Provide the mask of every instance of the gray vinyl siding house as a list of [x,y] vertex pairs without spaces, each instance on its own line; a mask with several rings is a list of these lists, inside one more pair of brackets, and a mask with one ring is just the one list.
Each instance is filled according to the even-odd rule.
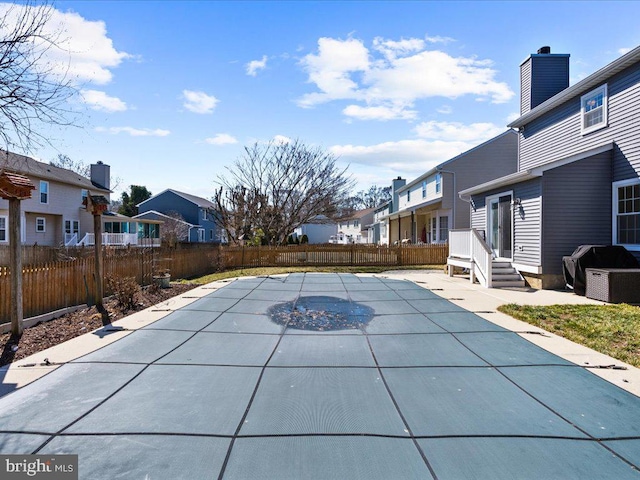
[[[583,244],[620,244],[640,256],[640,120],[640,46],[569,88],[568,55],[556,55],[549,52],[532,55],[521,64],[521,116],[508,126],[519,130],[518,173],[467,189],[459,194],[471,201],[472,227],[486,232],[488,242],[498,257],[505,256],[535,288],[554,288],[563,286],[562,257],[571,254],[576,247]],[[505,233],[496,234],[496,226],[500,228],[500,199],[504,199],[504,212],[510,206],[505,225],[511,228],[511,249],[500,250],[500,239]]]
[[190,225],[188,236],[182,240],[193,243],[221,243],[224,237],[216,221],[215,205],[210,201],[200,197],[171,189],[167,189],[137,205],[139,214],[135,218],[148,219],[163,219],[161,214],[170,216],[176,213],[180,215],[183,221]]
[[455,157],[444,162],[408,183],[394,190],[394,211],[388,214],[389,228],[389,239],[391,243],[407,239],[414,243],[443,243],[448,241],[448,230],[470,228],[469,203],[458,196],[459,191],[483,181],[488,181],[497,177],[515,172],[517,168],[517,150],[518,134],[510,129],[497,136]]

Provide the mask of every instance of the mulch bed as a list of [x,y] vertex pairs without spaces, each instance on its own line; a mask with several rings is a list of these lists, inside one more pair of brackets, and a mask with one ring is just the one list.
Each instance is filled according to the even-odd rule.
[[[76,311],[46,322],[42,322],[30,328],[25,329],[22,335],[19,339],[12,338],[10,333],[0,334],[0,348],[2,352],[0,358],[0,366],[3,366],[81,335],[99,328],[103,326],[101,316],[95,307],[85,308]],[[114,321],[188,291],[199,285],[193,284],[176,284],[166,289],[144,289],[138,293],[138,304],[134,310],[120,310],[114,298],[105,299],[104,304],[110,316],[110,321]]]

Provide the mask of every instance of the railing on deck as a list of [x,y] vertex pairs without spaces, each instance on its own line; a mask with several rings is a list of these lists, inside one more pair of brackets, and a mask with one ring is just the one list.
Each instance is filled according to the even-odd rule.
[[[102,241],[103,245],[125,246],[128,245],[138,245],[139,242],[138,235],[134,233],[102,233]],[[95,233],[87,233],[80,243],[84,245],[95,245]]]
[[464,265],[468,265],[470,272],[470,279],[472,283],[476,277],[482,286],[491,288],[492,284],[492,254],[491,250],[484,240],[481,234],[475,229],[466,229],[462,230],[450,230],[449,235],[450,244],[449,249],[450,264],[461,265],[455,262],[455,258],[462,260]]
[[464,259],[471,259],[471,229],[466,229],[464,230],[449,230],[449,256]]

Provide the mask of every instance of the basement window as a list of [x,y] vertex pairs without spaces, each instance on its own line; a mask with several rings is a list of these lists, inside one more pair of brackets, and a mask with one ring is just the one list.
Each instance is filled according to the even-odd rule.
[[605,84],[581,97],[581,122],[582,120],[581,130],[583,135],[607,126],[607,85]]

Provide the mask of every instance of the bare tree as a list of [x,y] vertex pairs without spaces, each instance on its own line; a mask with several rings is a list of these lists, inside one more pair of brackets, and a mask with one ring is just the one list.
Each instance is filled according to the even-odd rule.
[[170,211],[165,215],[169,218],[166,218],[160,228],[160,232],[161,240],[172,247],[176,245],[177,242],[188,240],[190,226],[178,212],[174,211]]
[[[0,158],[0,175],[5,175],[4,168],[9,156],[9,151],[17,147],[24,152],[29,152],[35,147],[49,142],[40,128],[45,125],[69,125],[74,122],[69,121],[70,112],[67,101],[76,94],[76,90],[64,73],[60,74],[58,66],[53,62],[47,60],[47,54],[60,44],[60,33],[49,33],[46,27],[52,16],[54,8],[49,5],[28,1],[22,4],[3,4],[0,8],[0,48],[0,139],[4,144],[4,158]],[[21,302],[20,290],[22,279],[22,265],[19,233],[21,229],[20,197],[15,195],[10,198],[9,219],[12,233],[10,237],[11,255],[11,291],[12,303],[17,304]],[[21,306],[11,313],[12,333],[18,337],[22,331],[23,312]]]
[[[80,160],[74,160],[65,154],[58,154],[56,158],[48,163],[54,166],[67,169],[73,171],[86,178],[91,178],[91,166]],[[110,190],[117,190],[122,182],[122,178],[118,177],[110,176]],[[114,205],[115,200],[110,203],[112,203],[112,209],[116,211],[121,207],[121,203]]]
[[53,160],[48,163],[54,166],[71,170],[86,178],[90,178],[90,165],[85,163],[80,160],[72,160],[68,155],[64,154],[58,154],[58,156]]
[[288,236],[295,228],[319,215],[333,217],[353,183],[346,175],[346,169],[339,169],[336,164],[337,159],[334,155],[319,148],[310,147],[297,140],[290,143],[255,144],[245,148],[245,153],[228,168],[228,176],[218,176],[219,187],[213,199],[219,212],[218,223],[227,233],[230,242],[234,243],[251,238],[259,230],[265,244],[284,244]]
[[53,9],[51,5],[29,1],[20,5],[16,4],[10,5],[0,16],[0,137],[4,142],[6,151],[17,148],[25,152],[30,152],[36,147],[49,143],[41,129],[43,125],[73,125],[72,113],[68,106],[68,100],[78,92],[65,73],[60,71],[60,66],[49,59],[53,50],[59,49],[62,42],[61,32],[51,32],[45,27],[52,17]]

